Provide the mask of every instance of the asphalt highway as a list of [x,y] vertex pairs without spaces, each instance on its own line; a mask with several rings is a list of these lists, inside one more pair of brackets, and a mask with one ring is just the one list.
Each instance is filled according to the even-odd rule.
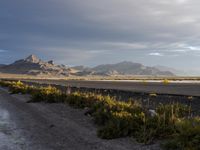
[[97,81],[77,80],[25,80],[27,81],[43,83],[48,84],[54,84],[67,86],[78,87],[94,88],[99,89],[113,89],[129,91],[138,92],[146,92],[153,93],[168,94],[184,95],[193,96],[200,96],[200,83],[171,83],[165,84],[162,82],[141,82],[121,81]]

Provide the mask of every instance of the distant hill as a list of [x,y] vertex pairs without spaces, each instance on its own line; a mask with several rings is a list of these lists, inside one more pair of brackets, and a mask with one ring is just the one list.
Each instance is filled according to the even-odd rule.
[[84,66],[80,65],[82,66],[76,66],[69,68],[77,71],[75,72],[74,73],[73,75],[81,76],[94,75],[95,74],[92,69],[92,68]]
[[126,61],[114,64],[107,64],[101,65],[91,68],[83,66],[67,67],[64,65],[57,65],[51,60],[47,62],[44,61],[40,59],[36,56],[35,55],[31,55],[27,57],[27,58],[15,61],[14,63],[7,65],[0,65],[0,72],[5,73],[17,74],[38,75],[49,75],[58,77],[59,76],[66,76],[73,75],[77,76],[98,75],[102,76],[123,75],[142,75],[163,76],[171,76],[175,75],[172,72],[168,71],[164,71],[159,69],[155,67],[150,67],[142,65],[142,64],[130,62]]
[[40,59],[36,56],[34,55],[30,55],[30,56],[24,59],[18,60],[13,63],[9,65],[6,65],[0,68],[0,72],[7,73],[16,74],[20,74],[37,75],[53,75],[58,76],[60,75],[67,76],[69,75],[69,71],[66,67],[58,65],[54,65],[53,61],[51,61],[45,62]]
[[5,66],[5,64],[0,64],[0,68]]
[[187,73],[185,71],[176,69],[170,67],[158,65],[157,66],[153,66],[156,68],[160,70],[161,71],[168,71],[174,73],[172,74],[181,75],[187,75]]
[[110,64],[100,65],[93,68],[92,69],[96,74],[113,75],[158,75],[169,76],[173,76],[174,74],[172,72],[168,71],[162,71],[158,69],[159,68],[145,66],[139,63],[136,63],[125,61],[123,62],[122,62],[114,64]]

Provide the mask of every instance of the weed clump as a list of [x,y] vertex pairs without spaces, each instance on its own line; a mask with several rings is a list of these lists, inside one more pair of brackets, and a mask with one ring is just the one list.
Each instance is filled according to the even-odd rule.
[[33,93],[32,96],[31,102],[43,102],[50,103],[63,102],[64,100],[64,95],[61,93],[62,92],[54,87],[50,86],[46,87],[41,87],[38,91]]
[[187,119],[183,119],[177,120],[176,125],[175,123],[176,129],[176,134],[174,134],[173,138],[172,138],[168,140],[163,144],[162,145],[163,148],[167,150],[180,150],[178,149],[185,150],[199,150],[200,148],[200,144],[199,146],[200,140],[200,118],[198,117],[194,117],[196,118]]
[[163,82],[164,85],[167,85],[171,82],[167,79],[164,79]]

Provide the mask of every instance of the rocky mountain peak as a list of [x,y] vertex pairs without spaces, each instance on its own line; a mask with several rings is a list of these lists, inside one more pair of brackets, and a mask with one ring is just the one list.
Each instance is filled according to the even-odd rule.
[[35,63],[41,62],[40,61],[40,60],[37,56],[32,54],[32,55],[29,56],[25,59],[24,60],[28,62]]

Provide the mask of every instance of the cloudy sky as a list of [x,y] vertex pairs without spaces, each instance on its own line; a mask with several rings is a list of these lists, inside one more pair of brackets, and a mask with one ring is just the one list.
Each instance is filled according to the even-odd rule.
[[103,63],[112,63],[119,62],[124,60],[142,63],[146,65],[163,65],[183,69],[198,69],[200,65],[200,0],[0,0],[0,63],[9,63],[17,59],[22,58],[32,53],[37,55],[46,60],[50,59],[54,59],[57,63],[62,64],[78,65],[79,64],[92,66]]

